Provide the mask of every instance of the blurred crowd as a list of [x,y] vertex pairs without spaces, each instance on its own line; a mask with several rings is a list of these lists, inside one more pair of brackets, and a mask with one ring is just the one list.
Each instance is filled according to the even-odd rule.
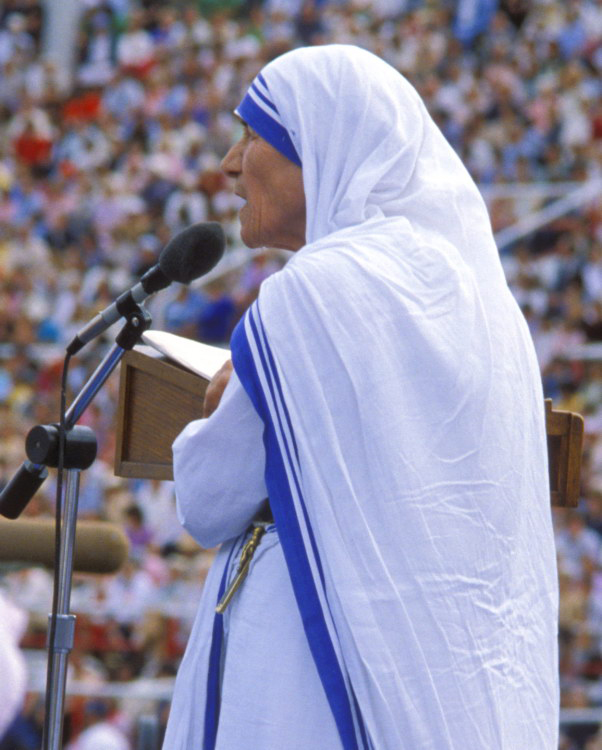
[[[0,482],[7,482],[24,457],[24,437],[32,424],[56,421],[64,347],[77,330],[149,268],[170,238],[193,222],[219,220],[229,237],[224,269],[208,282],[170,288],[149,303],[155,328],[225,346],[233,327],[257,293],[262,280],[286,262],[284,254],[270,249],[241,257],[237,215],[240,204],[219,168],[220,160],[241,129],[232,112],[253,76],[273,57],[300,44],[353,43],[374,51],[407,76],[483,191],[497,233],[550,204],[550,185],[559,197],[602,177],[602,0],[501,0],[486,30],[468,41],[454,33],[456,0],[199,0],[195,2],[148,0],[81,0],[73,70],[63,69],[43,55],[46,6],[39,0],[5,0],[0,7]],[[546,392],[556,406],[585,415],[586,437],[581,503],[577,511],[555,511],[561,586],[561,670],[564,707],[602,706],[602,200],[599,196],[501,249],[509,282],[526,316],[536,344]],[[118,377],[111,378],[80,421],[95,429],[100,457],[82,477],[80,516],[123,524],[131,544],[130,560],[118,576],[75,576],[72,608],[78,613],[78,633],[69,680],[94,685],[174,677],[212,553],[200,550],[180,529],[170,482],[120,479],[113,474]],[[31,615],[25,646],[42,649],[53,581],[43,569],[5,570],[3,588]],[[101,731],[119,733],[126,748],[134,740],[137,706],[72,698],[68,709],[70,737]],[[39,748],[40,696],[32,693],[3,750]],[[114,329],[75,358],[68,373],[71,393],[77,393],[111,341]],[[564,728],[563,750],[602,749],[595,724]],[[29,516],[53,514],[55,486],[50,478],[24,512]]]

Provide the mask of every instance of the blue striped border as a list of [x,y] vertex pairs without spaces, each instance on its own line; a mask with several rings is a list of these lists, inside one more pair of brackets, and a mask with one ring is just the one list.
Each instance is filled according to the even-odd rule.
[[262,93],[254,82],[251,86],[252,90],[255,94],[258,97],[279,117],[278,110],[268,97]]
[[253,98],[251,91],[269,106],[278,114],[276,108],[257,88],[252,85],[250,91],[245,96],[235,112],[260,136],[291,161],[301,167],[301,160],[285,127],[267,113]]
[[[305,502],[302,493],[299,478],[294,468],[299,462],[299,456],[291,420],[286,405],[280,382],[276,374],[276,370],[273,356],[265,335],[260,336],[253,314],[250,312],[250,320],[258,346],[258,350],[262,359],[263,368],[269,383],[273,401],[276,403],[274,388],[278,391],[279,401],[283,406],[283,415],[291,437],[292,447],[295,457],[295,462],[292,461],[291,448],[287,443],[285,446],[289,464],[292,468],[295,487],[300,500],[305,522],[309,536],[313,554],[319,573],[323,589],[325,589],[325,581],[322,566],[313,531],[310,522]],[[258,308],[252,310],[256,313],[262,332],[264,330]],[[282,418],[277,412],[278,420],[282,435],[284,433]]]
[[[214,618],[208,668],[204,724],[203,743],[202,750],[214,750],[216,742],[221,701],[220,696],[220,679],[223,636],[223,615],[215,613]],[[225,591],[231,560],[236,544],[233,544],[226,560],[225,566],[219,588],[216,604],[220,601]]]
[[[352,704],[322,609],[296,512],[283,457],[279,445],[274,419],[277,419],[282,431],[282,415],[272,415],[259,378],[258,365],[262,368],[274,403],[278,403],[276,391],[282,392],[276,371],[268,361],[272,353],[265,354],[257,326],[262,322],[253,315],[259,312],[255,302],[234,330],[231,342],[232,358],[237,373],[256,410],[264,422],[264,443],[266,451],[266,486],[294,591],[311,652],[334,717],[344,750],[359,750],[367,747],[366,735],[358,709],[357,714],[360,732],[359,739],[356,734]],[[295,485],[301,499],[312,548],[321,574],[321,566],[302,496],[298,477],[294,476]],[[247,315],[261,362],[256,363],[245,329]],[[291,452],[296,450],[287,444],[285,448],[294,471]],[[284,408],[284,416],[292,433],[290,417]]]

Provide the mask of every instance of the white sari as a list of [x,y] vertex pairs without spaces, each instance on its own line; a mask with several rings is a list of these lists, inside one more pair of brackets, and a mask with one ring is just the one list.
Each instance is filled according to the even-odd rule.
[[[351,46],[326,46],[294,51],[270,63],[261,74],[301,162],[307,203],[307,243],[280,272],[269,278],[232,338],[236,376],[215,416],[189,426],[173,446],[181,518],[202,543],[222,542],[243,531],[268,491],[276,525],[278,553],[266,567],[265,584],[285,565],[297,610],[274,603],[274,611],[304,637],[291,648],[301,683],[312,686],[313,701],[286,721],[279,721],[280,706],[296,696],[257,695],[247,704],[229,703],[235,721],[213,702],[212,741],[207,741],[209,646],[203,641],[213,626],[214,675],[218,626],[205,603],[182,666],[165,748],[238,749],[234,733],[220,738],[223,724],[237,723],[253,750],[318,748],[337,750],[553,750],[557,744],[558,711],[556,566],[551,521],[543,399],[536,359],[526,325],[505,283],[485,208],[474,184],[407,81],[375,56]],[[277,673],[254,658],[251,642],[236,655],[241,694],[252,690],[258,669],[264,685]],[[244,589],[262,585],[258,564],[243,586],[226,628],[226,655],[243,606]],[[206,597],[216,597],[219,577],[228,581],[227,555],[240,541],[225,543]],[[198,721],[194,746],[182,727],[193,725],[196,710],[206,711],[202,729]],[[271,625],[264,618],[254,636],[269,649]],[[321,741],[306,732],[318,722],[325,727]],[[222,697],[233,677],[222,670]],[[274,726],[273,733],[254,733],[257,724]],[[306,644],[314,663],[303,657]],[[193,696],[190,685],[204,684]]]

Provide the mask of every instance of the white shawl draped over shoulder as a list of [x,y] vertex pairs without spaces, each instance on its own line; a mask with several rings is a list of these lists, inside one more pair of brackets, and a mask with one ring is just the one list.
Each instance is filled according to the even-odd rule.
[[345,748],[552,750],[556,745],[558,710],[556,640],[557,585],[548,482],[543,400],[537,364],[527,327],[506,285],[483,202],[470,177],[429,116],[414,89],[398,73],[373,55],[350,46],[331,46],[292,51],[267,66],[261,74],[302,162],[307,206],[307,245],[262,286],[260,296],[236,331],[232,344],[234,366],[266,426],[267,488],[306,631]]
[[266,463],[265,482],[303,626],[345,750],[553,750],[557,743],[558,709],[556,568],[551,519],[543,398],[536,359],[525,322],[506,285],[483,202],[470,177],[429,116],[413,87],[387,64],[362,49],[337,45],[296,50],[277,59],[262,70],[263,80],[301,160],[307,205],[307,245],[297,252],[282,271],[269,278],[232,337],[234,368],[264,425],[265,456],[258,445],[258,460]]

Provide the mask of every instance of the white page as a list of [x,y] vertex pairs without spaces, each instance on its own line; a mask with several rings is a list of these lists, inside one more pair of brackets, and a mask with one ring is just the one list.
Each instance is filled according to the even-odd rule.
[[231,356],[230,350],[210,345],[164,331],[154,330],[148,330],[142,336],[142,341],[174,361],[206,379],[211,379],[214,375]]

